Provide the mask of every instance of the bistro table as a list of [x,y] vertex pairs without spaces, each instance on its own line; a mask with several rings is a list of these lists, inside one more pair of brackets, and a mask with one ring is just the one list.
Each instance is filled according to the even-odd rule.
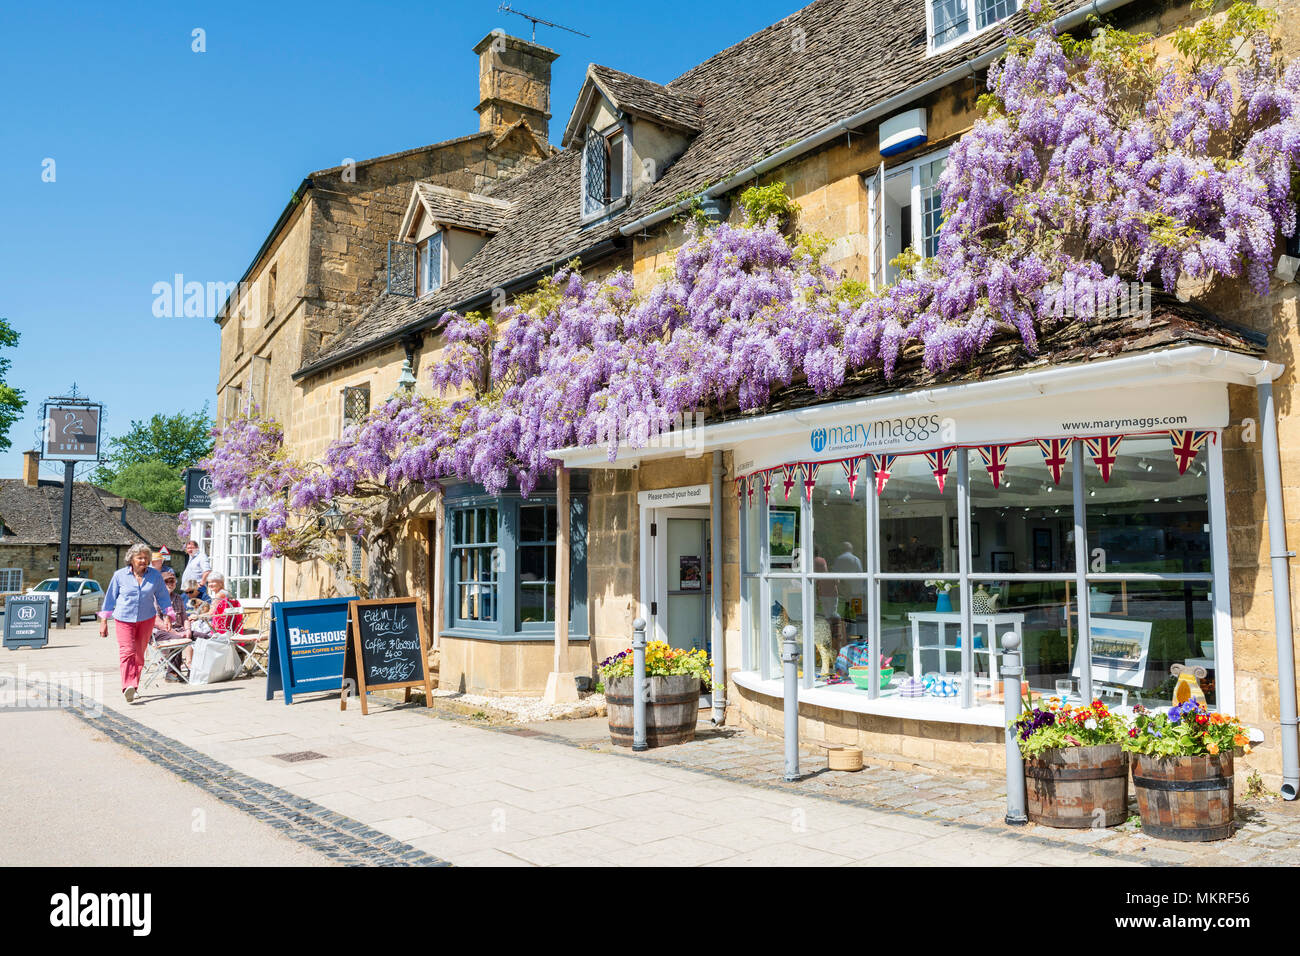
[[[920,677],[924,671],[921,665],[921,651],[938,651],[940,674],[947,676],[946,660],[948,653],[961,651],[960,644],[949,645],[946,641],[946,629],[949,624],[957,626],[959,642],[962,616],[958,611],[948,612],[931,611],[927,612],[909,612],[908,617],[911,623],[914,676]],[[1005,612],[990,614],[971,614],[973,631],[982,624],[988,629],[984,647],[973,646],[973,653],[977,655],[984,654],[989,656],[988,680],[993,687],[998,686],[999,674],[998,661],[1002,652],[997,640],[996,628],[1010,626],[1023,647],[1022,625],[1026,616],[1022,613]],[[921,645],[921,624],[936,623],[938,630],[938,643]],[[975,678],[975,682],[982,683],[985,678]]]

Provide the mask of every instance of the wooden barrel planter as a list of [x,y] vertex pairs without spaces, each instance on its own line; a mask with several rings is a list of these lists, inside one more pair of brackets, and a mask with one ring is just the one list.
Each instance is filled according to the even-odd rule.
[[1028,819],[1035,823],[1058,828],[1090,828],[1098,826],[1116,826],[1126,821],[1128,813],[1128,759],[1119,744],[1065,748],[1049,751],[1039,758],[1028,758],[1024,760]]
[[[646,733],[648,747],[660,747],[694,740],[699,710],[700,678],[686,675],[648,677],[648,694],[646,702]],[[633,743],[633,678],[625,677],[607,682],[605,694],[611,739],[614,745],[631,747]]]
[[1233,831],[1233,752],[1215,755],[1168,757],[1134,755],[1133,776],[1143,831],[1153,837],[1186,842],[1205,842],[1229,838]]

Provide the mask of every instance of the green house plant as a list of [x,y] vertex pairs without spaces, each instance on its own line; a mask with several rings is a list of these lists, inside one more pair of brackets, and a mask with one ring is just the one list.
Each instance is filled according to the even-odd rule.
[[1123,717],[1112,713],[1102,701],[1096,699],[1088,707],[1072,707],[1050,697],[1044,706],[1030,708],[1010,724],[1024,761],[1028,817],[1033,822],[1060,828],[1086,828],[1118,825],[1127,819],[1128,763],[1121,742],[1126,738],[1128,727]]
[[[664,746],[692,740],[695,734],[701,689],[712,687],[712,661],[704,650],[674,648],[661,641],[651,641],[646,647],[646,734],[648,747]],[[633,651],[629,648],[600,662],[599,672],[604,685],[611,739],[615,745],[631,747],[633,743]]]

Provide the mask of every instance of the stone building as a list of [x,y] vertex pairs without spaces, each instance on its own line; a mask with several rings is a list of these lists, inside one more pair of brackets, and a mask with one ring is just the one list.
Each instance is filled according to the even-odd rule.
[[[1272,608],[1274,583],[1293,589],[1288,570],[1269,566],[1288,543],[1269,541],[1266,510],[1288,509],[1287,535],[1298,537],[1300,470],[1292,405],[1297,285],[1277,278],[1264,298],[1241,287],[1204,310],[1157,297],[1139,318],[1069,324],[1044,335],[1036,358],[1013,342],[987,349],[973,366],[936,378],[910,356],[892,383],[862,374],[822,401],[797,388],[776,397],[767,412],[710,422],[694,432],[690,449],[649,447],[608,462],[603,447],[556,450],[567,469],[574,546],[567,572],[552,570],[560,492],[545,487],[527,499],[458,484],[413,506],[402,549],[403,590],[423,600],[440,648],[443,685],[499,693],[538,693],[553,672],[591,676],[597,661],[628,645],[635,616],[675,646],[709,646],[729,678],[712,700],[717,717],[780,733],[779,632],[793,624],[803,644],[800,731],[812,739],[859,743],[878,759],[923,766],[998,766],[1004,735],[997,694],[997,637],[1012,630],[1023,640],[1031,685],[1050,692],[1058,679],[1127,701],[1167,699],[1176,666],[1199,675],[1212,702],[1263,731],[1265,740],[1248,762],[1276,780],[1296,727],[1280,723],[1280,701],[1294,692],[1293,641]],[[936,185],[948,148],[975,123],[985,67],[1004,49],[1003,26],[1026,27],[1019,2],[819,0],[663,85],[595,64],[588,69],[556,154],[512,178],[469,184],[430,180],[391,198],[392,229],[372,239],[413,245],[416,278],[373,275],[371,298],[336,306],[309,347],[289,351],[273,375],[268,409],[283,422],[293,452],[316,458],[349,418],[346,395],[389,395],[408,366],[420,378],[439,358],[444,313],[492,307],[576,257],[589,276],[626,268],[643,288],[682,244],[684,210],[739,219],[728,203],[747,186],[781,181],[801,207],[800,228],[829,236],[828,265],[876,286],[892,279],[890,260],[906,248],[932,253],[939,226]],[[1061,5],[1057,26],[1078,31],[1093,11],[1160,38],[1206,14],[1185,2],[1090,0]],[[861,638],[896,659],[900,677],[940,674],[918,698],[828,681],[834,653]],[[1100,479],[1081,439],[1123,435],[1114,482]],[[537,594],[563,578],[571,590],[566,660],[555,652],[558,610]],[[1268,443],[1250,437],[1270,429],[1275,406],[1284,501],[1265,497]],[[285,597],[328,594],[329,581],[311,568],[288,568]],[[1274,0],[1288,55],[1300,55],[1295,0]],[[1052,481],[1036,440],[1070,439],[1062,476]],[[1006,486],[990,487],[977,451],[1005,447]],[[1184,473],[1170,449],[1180,433],[1210,433]],[[953,449],[948,488],[938,489],[922,452]],[[876,454],[897,455],[892,476],[877,496],[870,476]],[[948,578],[955,588],[947,604],[923,583]],[[477,562],[484,547],[505,555],[489,575]],[[1087,559],[1097,547],[1113,558],[1102,572]],[[437,246],[441,271],[427,271]]]
[[[166,546],[172,553],[171,565],[180,573],[188,556],[176,544],[176,516],[150,511],[134,500],[121,498],[88,483],[76,482],[73,491],[73,509],[68,576],[92,578],[105,588],[115,571],[124,566],[126,550],[141,541],[156,550]],[[24,475],[16,479],[0,479],[0,594],[26,590],[47,578],[57,577],[62,523],[63,482],[39,478],[39,453],[29,450],[24,457]]]

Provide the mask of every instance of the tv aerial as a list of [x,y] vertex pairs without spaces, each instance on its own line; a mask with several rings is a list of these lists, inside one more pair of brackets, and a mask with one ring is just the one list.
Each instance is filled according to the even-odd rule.
[[590,35],[578,30],[534,16],[512,8],[509,4],[502,2],[498,8],[499,12],[512,13],[531,21],[532,27],[532,41],[536,42],[536,28],[539,24],[554,28],[561,29],[590,39]]

